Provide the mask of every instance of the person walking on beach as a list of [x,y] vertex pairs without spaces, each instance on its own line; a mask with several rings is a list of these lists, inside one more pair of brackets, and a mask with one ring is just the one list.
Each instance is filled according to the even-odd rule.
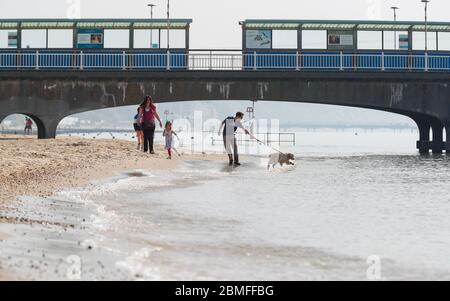
[[33,121],[30,118],[26,117],[25,122],[24,134],[26,135],[30,135],[32,132]]
[[157,119],[161,128],[162,127],[162,123],[160,118],[157,112],[157,109],[153,101],[152,97],[146,96],[143,102],[140,106],[139,113],[142,119],[141,124],[144,135],[144,145],[143,152],[149,152],[154,155],[154,135],[156,127],[155,122]]
[[243,129],[248,136],[250,133],[242,124],[242,119],[244,118],[244,114],[241,112],[237,112],[235,117],[230,116],[225,119],[220,126],[218,135],[223,135],[224,146],[228,155],[229,159],[229,165],[232,166],[234,165],[236,167],[241,165],[239,162],[238,148],[235,134],[238,128]]
[[142,120],[140,112],[140,108],[137,109],[137,113],[134,117],[134,119],[133,126],[136,133],[137,141],[138,139],[138,144],[137,149],[140,150],[143,146],[144,135],[141,124],[141,120]]
[[172,159],[173,139],[173,138],[175,135],[178,139],[178,136],[175,131],[172,130],[172,122],[168,121],[167,121],[165,125],[165,129],[164,130],[163,135],[165,138],[165,149],[166,149],[168,153],[168,158],[166,159]]

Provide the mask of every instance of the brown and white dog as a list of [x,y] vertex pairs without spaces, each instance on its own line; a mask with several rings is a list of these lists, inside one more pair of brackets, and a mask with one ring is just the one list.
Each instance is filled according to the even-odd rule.
[[271,165],[273,169],[274,167],[275,169],[276,164],[280,164],[282,167],[284,164],[289,165],[294,165],[294,163],[290,161],[294,161],[295,159],[294,155],[291,153],[283,154],[285,153],[281,153],[279,154],[272,154],[270,155],[268,164],[268,168],[269,170]]

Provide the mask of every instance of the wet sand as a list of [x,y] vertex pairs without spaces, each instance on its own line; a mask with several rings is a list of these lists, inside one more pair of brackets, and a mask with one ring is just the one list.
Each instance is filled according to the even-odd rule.
[[[221,155],[184,154],[180,157],[174,157],[172,161],[166,159],[167,155],[162,146],[155,146],[156,155],[145,154],[136,149],[136,144],[128,141],[107,139],[60,138],[52,140],[41,140],[19,136],[10,136],[0,135],[0,224],[3,224],[0,234],[0,256],[2,251],[1,246],[13,233],[8,233],[9,225],[15,225],[14,229],[36,225],[52,226],[57,228],[68,229],[71,225],[58,224],[50,225],[46,222],[52,219],[40,219],[22,214],[13,216],[7,212],[21,202],[17,198],[22,196],[49,197],[62,190],[88,185],[94,181],[110,177],[123,172],[138,170],[168,170],[175,169],[180,162],[202,160],[200,161],[221,160],[225,157]],[[6,264],[0,260],[0,280],[19,279],[22,277],[13,277],[7,270]]]

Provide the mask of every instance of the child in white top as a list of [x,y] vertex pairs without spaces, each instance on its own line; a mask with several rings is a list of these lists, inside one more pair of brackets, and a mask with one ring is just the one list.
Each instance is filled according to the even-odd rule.
[[172,159],[173,140],[173,136],[175,136],[178,138],[177,134],[172,130],[172,123],[169,121],[167,121],[165,125],[165,129],[164,130],[163,135],[165,138],[165,148],[168,152],[168,156],[170,156],[166,159]]

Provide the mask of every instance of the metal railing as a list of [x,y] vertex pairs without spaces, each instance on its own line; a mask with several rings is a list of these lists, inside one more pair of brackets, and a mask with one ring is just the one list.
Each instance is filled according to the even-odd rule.
[[[257,138],[257,139],[265,144],[272,145],[279,145],[286,144],[296,146],[296,133],[252,133],[253,137]],[[258,144],[258,142],[254,139],[249,138],[248,136],[241,133],[236,134],[236,139],[238,143],[253,143]],[[211,139],[212,145],[224,143],[222,139],[216,137],[214,132]]]
[[281,70],[300,71],[399,71],[450,71],[450,54],[412,54],[386,54],[382,52],[374,54],[366,53],[303,53],[299,52],[291,53],[260,53],[256,52],[244,53],[237,51],[215,51],[211,50],[182,53],[161,52],[157,53],[146,53],[126,51],[118,52],[85,52],[81,51],[53,53],[36,50],[24,52],[0,52],[0,70],[148,70],[164,70],[168,71],[187,70],[258,71],[264,70],[283,71]]

